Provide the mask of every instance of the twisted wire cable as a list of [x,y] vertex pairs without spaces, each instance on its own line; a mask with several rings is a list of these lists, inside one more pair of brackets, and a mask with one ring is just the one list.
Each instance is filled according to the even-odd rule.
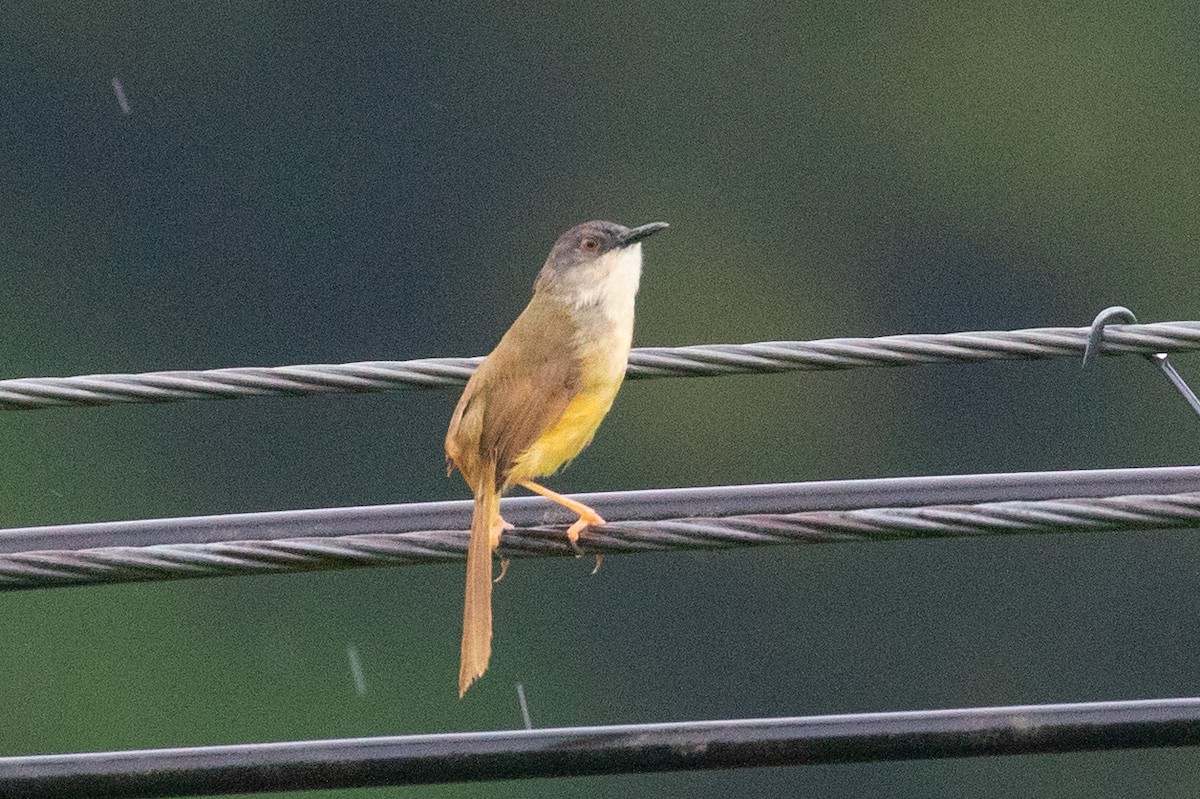
[[[481,360],[477,357],[365,362],[334,365],[229,368],[209,370],[12,379],[0,381],[0,410],[24,410],[64,406],[83,406],[271,396],[299,396],[326,393],[374,392],[404,388],[441,388],[463,385]],[[630,353],[628,378],[687,377],[944,363],[966,363],[998,359],[1083,358],[1091,329],[1055,327],[1007,331],[990,331],[720,345],[639,348]],[[1099,352],[1104,355],[1172,353],[1200,349],[1200,321],[1105,326]]]
[[[1200,525],[1200,490],[1186,493],[852,510],[614,522],[588,530],[580,541],[586,553],[599,555],[670,550],[722,549],[737,547],[972,536],[1186,528]],[[465,559],[469,534],[462,530],[431,530],[417,532],[83,549],[18,552],[0,556],[0,591],[77,585],[448,562]],[[504,558],[576,555],[565,539],[565,524],[518,527],[503,534],[499,554]]]
[[[1200,491],[1200,466],[1178,466],[894,477],[608,491],[571,495],[610,521],[642,521],[696,517],[720,517],[879,508],[1122,496],[1142,494],[1175,494]],[[474,511],[471,499],[382,505],[251,512],[185,517],[94,522],[0,529],[0,554],[45,550],[74,550],[162,544],[198,543],[400,533],[468,529]],[[519,527],[537,527],[574,519],[572,513],[539,496],[510,496],[502,500],[502,515]]]

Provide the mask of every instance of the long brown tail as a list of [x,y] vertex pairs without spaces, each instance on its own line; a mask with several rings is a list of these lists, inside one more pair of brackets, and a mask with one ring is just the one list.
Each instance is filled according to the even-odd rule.
[[460,699],[474,681],[486,671],[490,657],[492,633],[492,563],[491,534],[500,524],[500,493],[495,487],[494,477],[488,475],[476,490],[467,561],[459,687]]

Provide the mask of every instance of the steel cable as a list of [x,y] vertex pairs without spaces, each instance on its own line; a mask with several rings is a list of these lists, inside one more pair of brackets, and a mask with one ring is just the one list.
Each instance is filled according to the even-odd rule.
[[[683,549],[721,549],[735,547],[1017,534],[1101,532],[1118,530],[1187,528],[1200,525],[1200,491],[1184,493],[850,510],[612,522],[586,532],[581,542],[586,553],[599,555]],[[77,585],[448,562],[465,558],[468,534],[461,530],[433,530],[400,533],[111,547],[89,549],[26,551],[0,555],[0,591]],[[514,558],[577,554],[564,539],[565,524],[521,527],[504,533],[499,555]]]
[[781,718],[765,718],[475,732],[207,746],[166,749],[0,757],[0,795],[25,799],[70,799],[101,796],[116,799],[403,785],[774,766],[790,766],[999,755],[1036,754],[1194,746],[1200,743],[1200,698],[1174,698],[1088,703],[944,709]]
[[[418,360],[223,369],[0,380],[0,409],[21,410],[57,407],[274,396],[297,396],[327,393],[375,392],[403,388],[441,388],[463,385],[482,358],[435,358]],[[627,376],[631,378],[687,377],[944,363],[965,363],[998,359],[1083,358],[1091,328],[1055,328],[991,331],[721,345],[638,348],[630,354]],[[1136,325],[1107,325],[1099,349],[1103,355],[1171,353],[1200,349],[1200,321],[1181,321]]]

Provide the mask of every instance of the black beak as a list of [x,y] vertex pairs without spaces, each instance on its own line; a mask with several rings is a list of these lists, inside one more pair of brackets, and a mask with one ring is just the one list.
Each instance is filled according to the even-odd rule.
[[622,247],[627,246],[640,241],[670,226],[664,222],[653,222],[636,227],[625,233],[618,241],[618,245]]

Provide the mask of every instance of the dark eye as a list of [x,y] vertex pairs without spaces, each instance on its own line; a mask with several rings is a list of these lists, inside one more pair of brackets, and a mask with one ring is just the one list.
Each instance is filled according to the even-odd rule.
[[599,239],[589,236],[582,238],[581,245],[584,250],[590,252],[598,252],[601,245]]

